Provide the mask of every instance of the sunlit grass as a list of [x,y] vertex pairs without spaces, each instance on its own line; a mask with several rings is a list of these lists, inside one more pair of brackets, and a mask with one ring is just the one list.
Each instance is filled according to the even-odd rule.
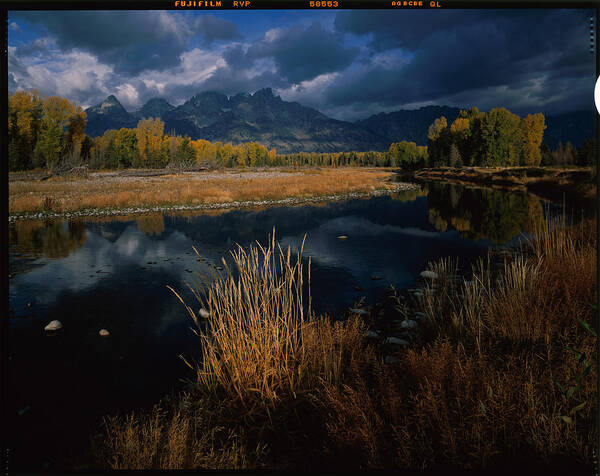
[[[433,468],[553,468],[566,462],[573,471],[591,467],[598,433],[595,423],[597,397],[595,364],[582,380],[581,363],[569,349],[574,349],[595,363],[596,339],[580,322],[594,325],[596,291],[596,222],[586,221],[569,227],[563,222],[549,222],[518,256],[509,256],[497,271],[488,260],[479,261],[469,282],[456,277],[456,264],[447,258],[431,266],[438,275],[419,301],[426,315],[421,335],[411,346],[398,351],[399,365],[384,365],[382,353],[364,338],[365,327],[356,315],[338,323],[312,314],[303,288],[310,285],[309,268],[298,255],[281,249],[272,237],[267,245],[235,250],[228,269],[211,284],[195,289],[199,304],[186,305],[200,337],[199,361],[185,359],[194,370],[194,384],[189,394],[164,407],[164,413],[110,419],[108,436],[100,456],[104,464],[115,469],[184,468],[253,468],[338,469],[391,468],[417,470]],[[196,305],[211,313],[202,319]],[[574,378],[583,383],[574,387]]]
[[314,169],[307,173],[282,173],[272,174],[268,172],[257,174],[250,173],[233,175],[229,172],[213,173],[207,179],[200,173],[193,175],[172,175],[156,177],[118,177],[99,174],[93,178],[76,180],[72,179],[52,178],[46,181],[16,180],[9,182],[9,210],[11,214],[24,212],[45,211],[51,210],[57,212],[66,212],[91,208],[121,208],[139,206],[159,206],[181,204],[191,205],[223,203],[242,201],[276,200],[291,197],[308,197],[355,192],[370,192],[377,189],[391,188],[392,184],[385,181],[393,174],[389,171],[361,168]]

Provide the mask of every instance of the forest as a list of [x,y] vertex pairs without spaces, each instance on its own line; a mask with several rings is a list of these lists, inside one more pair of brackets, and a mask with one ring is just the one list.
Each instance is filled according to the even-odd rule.
[[165,132],[164,123],[158,118],[141,119],[134,129],[107,130],[101,137],[93,138],[86,134],[86,114],[82,107],[60,96],[41,97],[36,90],[16,92],[9,96],[8,135],[8,164],[11,171],[38,169],[54,170],[58,168],[85,165],[91,169],[156,168],[167,167],[177,169],[258,166],[356,166],[399,167],[410,169],[429,167],[450,166],[591,165],[594,160],[594,143],[589,139],[578,150],[569,142],[553,150],[543,143],[545,119],[541,113],[520,117],[504,108],[495,108],[486,113],[474,108],[461,112],[449,127],[448,120],[442,116],[429,126],[427,146],[419,146],[413,142],[403,141],[392,143],[387,151],[345,152],[326,153],[304,152],[289,154],[278,154],[276,150],[255,142],[236,144],[195,140]]

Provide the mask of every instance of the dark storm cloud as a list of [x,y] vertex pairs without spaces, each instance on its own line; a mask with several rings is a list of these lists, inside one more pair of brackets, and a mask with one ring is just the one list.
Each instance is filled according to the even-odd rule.
[[[11,12],[9,20],[36,39],[22,44],[13,27],[8,57],[9,89],[36,87],[41,93],[62,94],[85,105],[97,104],[109,94],[115,94],[127,109],[135,109],[152,97],[163,97],[175,105],[202,91],[213,90],[230,95],[272,86],[286,99],[311,106],[340,119],[354,120],[374,113],[428,104],[445,104],[463,107],[477,106],[481,109],[504,106],[517,113],[541,111],[554,114],[593,105],[594,57],[589,51],[589,10],[521,10],[363,11],[337,11],[332,29],[320,16],[321,24],[299,14],[297,24],[280,28],[267,13],[260,27],[248,32],[234,15],[231,21],[205,12],[125,11],[87,11]],[[242,38],[240,30],[253,37]],[[327,73],[338,73],[312,80]]]
[[[555,90],[557,78],[587,79],[594,83],[594,63],[588,50],[589,34],[586,13],[581,11],[462,11],[445,12],[413,12],[403,15],[390,15],[386,12],[339,12],[334,25],[338,31],[361,36],[368,35],[370,49],[375,54],[399,48],[412,58],[405,67],[391,69],[371,61],[346,76],[327,91],[327,99],[330,104],[339,106],[355,103],[375,103],[382,106],[399,105],[414,102],[439,101],[477,91],[479,97],[471,96],[471,103],[491,102],[484,95],[486,89],[495,93],[494,101],[509,106],[511,102],[525,108],[529,98],[532,107],[544,102],[563,105],[561,95],[569,92],[562,88]],[[570,109],[585,107],[584,95],[576,95],[579,102]],[[513,91],[520,88],[527,97],[516,99]],[[538,88],[534,87],[534,81],[538,81]]]
[[179,65],[179,55],[186,50],[190,39],[195,34],[183,17],[162,11],[65,11],[43,12],[11,12],[11,18],[18,18],[34,24],[42,24],[56,40],[58,46],[64,50],[80,49],[96,55],[102,62],[113,66],[117,72],[134,75],[146,70],[162,70]]
[[214,16],[209,14],[199,16],[195,21],[194,26],[195,32],[201,35],[205,44],[210,44],[216,40],[232,40],[242,38],[235,23]]
[[254,44],[242,55],[240,50],[230,50],[226,59],[231,67],[248,67],[254,60],[271,57],[281,76],[292,83],[299,83],[303,81],[312,79],[324,73],[330,73],[343,70],[350,65],[360,52],[359,48],[345,45],[342,35],[325,29],[318,23],[314,23],[308,27],[294,26],[286,30],[272,31],[267,33],[262,40]]
[[226,49],[223,54],[223,57],[229,66],[231,68],[240,70],[247,69],[251,67],[254,60],[248,55],[245,52],[241,45],[236,45]]

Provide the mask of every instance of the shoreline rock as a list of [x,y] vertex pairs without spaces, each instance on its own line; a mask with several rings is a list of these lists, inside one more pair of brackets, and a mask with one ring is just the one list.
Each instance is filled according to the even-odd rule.
[[44,330],[47,331],[55,331],[63,328],[63,327],[62,323],[58,320],[53,320],[44,327]]

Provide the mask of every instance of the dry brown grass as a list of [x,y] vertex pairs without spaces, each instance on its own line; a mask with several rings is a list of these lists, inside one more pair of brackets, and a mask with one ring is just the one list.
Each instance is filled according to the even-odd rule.
[[[593,323],[595,314],[591,306],[597,291],[595,271],[596,235],[593,221],[573,226],[548,226],[522,253],[495,272],[486,261],[481,261],[470,284],[454,279],[457,267],[448,259],[433,265],[441,276],[421,300],[427,319],[421,343],[401,352],[401,365],[385,365],[378,349],[365,343],[363,326],[356,316],[339,323],[313,317],[301,291],[306,280],[300,258],[278,248],[274,240],[267,246],[234,252],[233,265],[214,285],[197,294],[203,306],[211,310],[210,318],[203,322],[189,306],[202,340],[202,361],[195,368],[197,379],[195,390],[161,420],[154,416],[112,420],[104,461],[114,468],[170,468],[255,467],[313,469],[399,468],[404,469],[456,468],[557,469],[573,472],[590,469],[599,430],[595,427],[597,370],[594,365],[577,389],[573,382],[582,376],[582,364],[567,349],[567,345],[584,354],[589,361],[595,362],[596,340],[577,320]],[[564,396],[555,382],[575,390]],[[183,406],[192,413],[178,413]]]
[[302,248],[293,256],[289,248],[285,251],[277,244],[274,232],[269,245],[264,247],[257,243],[247,251],[240,247],[231,253],[232,261],[230,266],[224,259],[225,275],[219,277],[207,287],[193,289],[200,304],[210,315],[202,319],[191,307],[184,304],[197,327],[201,340],[202,358],[200,364],[195,368],[199,387],[205,389],[213,389],[217,386],[248,412],[259,398],[262,405],[274,406],[283,399],[298,396],[315,387],[319,381],[337,385],[341,382],[345,364],[356,359],[362,346],[362,335],[365,330],[358,319],[335,323],[326,318],[315,318],[311,312],[309,292],[306,302],[303,295],[305,279],[310,290],[310,260],[306,271],[302,262]]
[[94,178],[81,180],[54,178],[43,182],[31,180],[14,180],[9,182],[9,210],[10,214],[39,211],[67,212],[92,208],[122,208],[136,206],[160,206],[180,204],[192,205],[254,200],[279,199],[291,197],[308,197],[355,192],[369,192],[374,190],[390,188],[391,184],[384,181],[392,175],[391,171],[361,168],[341,168],[337,169],[312,169],[305,171],[311,173],[253,173],[226,172],[212,173],[206,179],[202,173],[137,178],[133,177],[117,177],[106,174],[96,174]]
[[[156,405],[148,415],[137,415],[131,414],[123,418],[110,417],[106,420],[107,434],[103,449],[97,455],[101,464],[107,464],[113,469],[132,469],[136,470],[201,468],[208,469],[247,469],[257,467],[257,461],[262,458],[264,447],[258,444],[252,452],[247,450],[243,432],[237,433],[221,427],[209,426],[200,413],[189,410],[189,405],[173,408]],[[186,402],[186,395],[180,402]]]

